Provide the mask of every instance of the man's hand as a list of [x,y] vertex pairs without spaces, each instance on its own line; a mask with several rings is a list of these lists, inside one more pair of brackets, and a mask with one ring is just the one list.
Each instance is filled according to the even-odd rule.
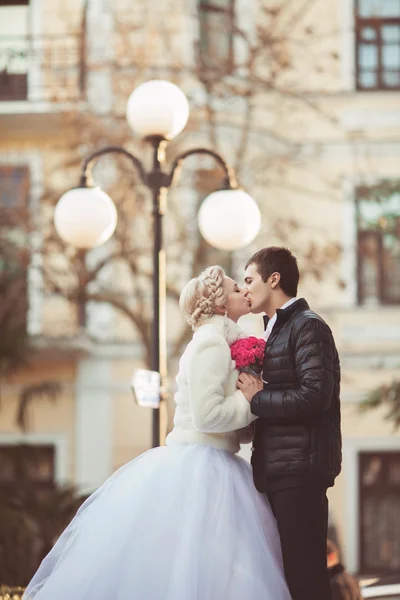
[[263,389],[263,384],[261,379],[257,377],[251,375],[247,373],[241,373],[238,379],[237,386],[243,393],[248,401],[250,402],[255,394],[259,391]]

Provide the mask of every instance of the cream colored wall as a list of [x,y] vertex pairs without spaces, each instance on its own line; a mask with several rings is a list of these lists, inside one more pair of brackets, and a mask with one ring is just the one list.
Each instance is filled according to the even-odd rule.
[[151,446],[151,433],[152,409],[140,407],[136,404],[129,386],[135,369],[143,367],[142,363],[129,359],[113,361],[111,375],[114,390],[113,397],[113,468],[116,469],[143,452]]
[[72,0],[67,3],[57,0],[44,0],[42,7],[41,27],[44,34],[53,36],[52,44],[47,44],[48,52],[42,59],[45,69],[43,77],[43,84],[46,90],[45,99],[51,102],[67,101],[78,97],[79,79],[79,66],[81,46],[80,34],[83,17],[83,12],[85,3],[80,0]]
[[[343,377],[343,440],[398,440],[379,412],[360,417],[355,411],[356,403],[369,389],[399,374],[400,364],[396,360],[400,355],[397,330],[400,319],[400,307],[372,309],[356,308],[354,291],[354,242],[353,187],[358,182],[371,182],[381,177],[397,176],[400,135],[400,110],[396,93],[356,93],[350,84],[343,92],[344,81],[352,81],[351,2],[318,0],[291,34],[286,50],[296,49],[292,69],[283,81],[313,92],[314,108],[290,95],[260,94],[256,99],[252,125],[256,130],[260,126],[299,144],[299,153],[295,160],[277,162],[273,154],[280,149],[267,134],[252,136],[243,175],[263,214],[263,229],[254,244],[234,257],[238,275],[249,254],[262,246],[282,242],[275,233],[277,221],[289,215],[298,225],[289,232],[287,243],[301,251],[311,239],[321,246],[328,241],[342,244],[344,252],[342,259],[326,267],[322,282],[307,277],[301,282],[300,291],[316,310],[320,310],[333,329],[342,359]],[[196,34],[193,2],[181,2],[177,17],[173,22],[165,17],[170,11],[169,3],[130,2],[117,0],[115,14],[124,15],[125,24],[139,26],[134,35],[135,55],[141,65],[164,64],[168,46],[177,65],[193,61],[192,41]],[[141,364],[134,345],[131,357],[111,359],[112,435],[112,469],[117,468],[151,445],[151,411],[135,406],[129,387],[133,369]],[[41,155],[44,180],[62,188],[68,188],[79,176],[68,169],[54,180],[54,168],[67,157],[65,139],[70,129],[67,121],[49,131],[46,140],[42,136],[42,127],[51,123],[21,116],[12,119],[0,144],[0,152],[39,151]],[[67,385],[56,405],[40,400],[30,411],[33,431],[38,433],[56,431],[68,439],[68,474],[73,480],[75,472],[74,438],[75,432],[74,365],[38,368],[34,375],[40,379],[51,375]],[[78,30],[82,16],[82,3],[76,0],[66,3],[45,0],[38,14],[39,0],[32,0],[43,33],[66,36]],[[346,454],[344,470],[330,494],[332,512],[351,565],[356,569],[354,544],[348,537],[348,502],[354,490],[346,481]],[[76,326],[76,313],[65,301],[49,296],[44,303],[43,332],[49,336],[72,336]],[[127,72],[120,68],[112,72],[110,92],[114,109],[123,116],[127,97],[144,74]],[[14,417],[16,406],[15,391],[9,388],[0,413],[0,432],[15,433]],[[181,145],[210,144],[206,132],[193,131],[205,115],[199,109],[194,115]],[[114,315],[113,330],[116,338],[127,342],[136,340],[135,332],[125,319]],[[198,106],[204,98],[195,81],[182,71],[175,77]],[[175,307],[168,307],[168,331],[170,342],[182,321]],[[235,138],[225,128],[220,150],[232,162]],[[169,257],[169,271],[175,281],[181,269],[180,257],[175,250]],[[237,124],[241,116],[227,101],[222,114],[228,123]],[[51,71],[47,85],[62,98],[62,82]],[[114,35],[116,64],[124,65],[123,45]],[[260,322],[250,317],[246,325],[251,333],[261,332]],[[127,272],[117,266],[113,273],[123,285]],[[167,23],[173,28],[166,37],[159,34]],[[313,36],[303,37],[306,25],[313,30]],[[347,284],[344,289],[338,286],[339,278]],[[265,0],[265,4],[276,4],[271,0]]]

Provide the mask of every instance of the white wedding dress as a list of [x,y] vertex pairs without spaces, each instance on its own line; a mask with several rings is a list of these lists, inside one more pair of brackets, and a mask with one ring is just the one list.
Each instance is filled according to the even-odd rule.
[[[226,370],[223,347],[218,346],[219,365],[211,350],[210,364],[203,364],[201,341],[212,349],[219,322],[213,319],[208,329],[200,328],[182,357],[178,378],[177,409],[174,429],[167,440],[169,445],[150,450],[121,468],[104,483],[83,505],[40,566],[25,592],[23,600],[200,600],[291,600],[284,578],[279,538],[276,523],[266,499],[254,489],[250,464],[234,454],[239,436],[238,431],[221,431],[240,415],[241,425],[246,425],[253,419],[244,403],[238,411],[240,394],[227,395],[227,389],[235,384],[237,374],[230,359]],[[221,410],[212,412],[212,422],[208,420],[209,409],[202,413],[196,402],[204,403],[204,397],[194,393],[188,398],[192,382],[191,367],[196,358],[198,370],[214,382],[212,390],[207,384],[207,397],[220,392],[218,369],[222,370],[224,395],[220,402]],[[194,428],[192,420],[200,421],[203,413],[204,431]],[[238,332],[230,322],[229,344]],[[219,432],[211,430],[217,421]],[[188,442],[190,428],[194,441]]]

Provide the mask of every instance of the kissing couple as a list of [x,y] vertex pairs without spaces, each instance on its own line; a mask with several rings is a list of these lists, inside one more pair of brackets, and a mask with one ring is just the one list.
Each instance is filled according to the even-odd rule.
[[[242,288],[218,266],[210,267],[182,288],[180,308],[194,335],[180,358],[177,382],[175,419],[165,446],[149,450],[119,469],[87,499],[42,563],[25,591],[24,600],[247,600],[330,600],[326,555],[328,508],[326,493],[341,469],[340,370],[338,355],[330,328],[297,294],[299,272],[296,259],[287,248],[271,247],[262,249],[248,260]],[[265,346],[261,377],[237,370],[230,347],[245,335],[236,322],[247,313],[265,313]],[[236,454],[242,442],[248,442],[254,432],[251,466]]]

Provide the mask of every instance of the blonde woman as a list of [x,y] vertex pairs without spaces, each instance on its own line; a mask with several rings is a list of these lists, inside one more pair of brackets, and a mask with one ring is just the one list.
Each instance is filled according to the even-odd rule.
[[254,489],[250,466],[235,454],[239,449],[242,432],[253,420],[246,398],[236,385],[238,375],[230,354],[230,345],[244,335],[236,321],[250,311],[249,303],[242,289],[216,265],[209,268],[187,284],[181,293],[180,308],[195,334],[181,357],[177,379],[176,410],[173,430],[167,437],[166,446],[150,450],[120,469],[86,501],[43,562],[26,590],[24,599],[47,600],[240,600],[246,599],[291,600],[284,578],[277,526],[266,499]]

